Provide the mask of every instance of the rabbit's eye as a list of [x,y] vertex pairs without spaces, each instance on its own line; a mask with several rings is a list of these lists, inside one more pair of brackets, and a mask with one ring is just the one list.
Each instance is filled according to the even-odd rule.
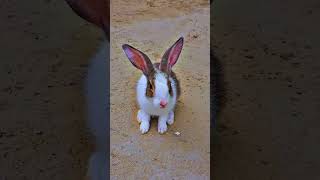
[[170,82],[169,78],[167,82],[169,93],[172,97],[173,96],[173,92],[171,84],[171,80]]
[[150,83],[150,89],[153,93],[154,91],[154,86],[150,81],[149,85]]
[[150,80],[147,85],[146,95],[149,97],[153,97],[154,95],[154,85]]

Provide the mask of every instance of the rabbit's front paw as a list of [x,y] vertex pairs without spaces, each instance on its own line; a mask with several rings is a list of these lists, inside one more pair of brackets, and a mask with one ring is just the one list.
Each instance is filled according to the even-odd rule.
[[140,130],[143,135],[145,133],[148,132],[150,125],[150,115],[141,110],[139,110],[137,115],[137,119],[140,124]]
[[167,131],[167,124],[164,122],[159,122],[158,125],[158,131],[161,135],[162,134]]
[[139,110],[137,114],[137,120],[140,124],[141,122],[144,118],[145,114],[142,110]]
[[142,121],[140,125],[140,130],[142,134],[144,134],[148,132],[150,125],[150,123],[146,121]]
[[171,111],[168,116],[168,117],[167,123],[170,125],[172,125],[174,122],[174,113],[175,112]]
[[160,116],[158,122],[158,131],[161,135],[162,134],[167,131],[167,123],[166,125],[168,117],[169,116]]

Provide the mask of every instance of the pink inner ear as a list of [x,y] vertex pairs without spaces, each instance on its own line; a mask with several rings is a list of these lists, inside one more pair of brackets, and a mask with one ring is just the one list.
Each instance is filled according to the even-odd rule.
[[124,50],[128,58],[132,63],[134,65],[139,69],[143,71],[147,70],[146,69],[146,64],[144,58],[139,51],[136,50],[127,46],[127,47],[124,48]]
[[182,49],[183,45],[183,41],[181,40],[179,40],[174,46],[171,50],[169,54],[168,61],[170,62],[168,62],[171,68],[175,63],[176,63],[178,59]]

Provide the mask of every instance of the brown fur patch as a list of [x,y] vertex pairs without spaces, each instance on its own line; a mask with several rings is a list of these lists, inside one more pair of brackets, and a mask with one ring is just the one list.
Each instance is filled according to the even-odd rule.
[[154,95],[155,86],[154,79],[155,81],[154,72],[153,75],[149,75],[147,78],[148,83],[147,81],[147,83],[146,96],[149,97],[153,97]]
[[181,89],[179,80],[177,79],[176,74],[172,71],[171,70],[171,75],[170,76],[174,81],[176,85],[177,91],[177,98],[180,97],[181,93]]
[[171,82],[169,78],[167,78],[167,84],[169,91],[168,89],[170,96],[173,96],[173,90],[171,84]]

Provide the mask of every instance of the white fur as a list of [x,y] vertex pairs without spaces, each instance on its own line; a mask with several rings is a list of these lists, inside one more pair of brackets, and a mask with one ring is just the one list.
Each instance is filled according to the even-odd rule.
[[171,125],[174,123],[174,112],[172,111],[170,112],[169,113],[169,114],[167,122],[170,126]]
[[[167,123],[171,125],[174,121],[174,113],[173,111],[176,104],[177,98],[177,94],[176,85],[173,79],[171,77],[170,80],[173,92],[173,96],[170,96],[168,91],[167,80],[164,73],[157,71],[155,78],[155,90],[154,97],[150,98],[146,96],[147,78],[143,74],[138,82],[137,87],[137,101],[139,105],[140,109],[137,118],[140,123],[140,131],[145,134],[149,130],[150,124],[150,116],[159,116],[158,125],[158,132],[162,134],[167,131]],[[168,103],[165,108],[160,108],[160,99],[165,99]]]
[[95,138],[95,152],[92,153],[90,157],[89,162],[87,174],[91,180],[98,180],[107,179],[108,175],[106,169],[108,169],[109,165],[107,162],[107,138],[110,138],[105,135],[107,128],[109,128],[108,124],[110,120],[108,111],[105,110],[108,108],[107,100],[108,102],[108,94],[105,90],[109,91],[108,79],[109,73],[109,63],[106,63],[109,61],[110,49],[109,51],[110,43],[106,40],[92,58],[89,66],[85,86],[86,84],[86,99],[88,106],[88,127],[92,134]]
[[150,115],[146,114],[144,111],[140,110],[138,112],[137,119],[140,124],[141,122],[140,127],[141,134],[142,132],[143,134],[147,132],[148,132],[150,125]]

